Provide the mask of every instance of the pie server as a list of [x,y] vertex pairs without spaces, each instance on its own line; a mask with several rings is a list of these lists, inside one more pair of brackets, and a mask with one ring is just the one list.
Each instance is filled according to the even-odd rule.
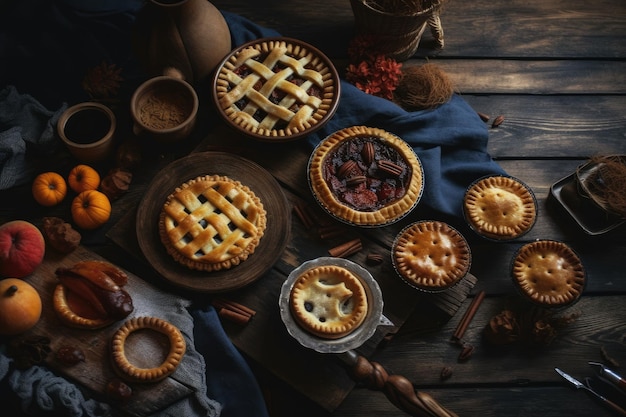
[[[355,381],[363,384],[369,389],[382,391],[393,405],[412,416],[425,417],[458,417],[456,414],[446,409],[427,393],[416,391],[408,379],[399,375],[389,375],[382,365],[375,362],[371,362],[355,350],[374,334],[378,326],[393,326],[392,322],[383,315],[383,302],[382,293],[378,284],[367,270],[359,265],[347,259],[334,257],[320,257],[303,263],[291,272],[281,287],[279,299],[280,314],[289,334],[303,346],[321,353],[333,353],[348,367],[350,376]],[[311,268],[325,265],[334,265],[343,267],[360,278],[366,291],[368,300],[368,313],[362,325],[350,334],[335,340],[318,338],[303,330],[294,320],[289,303],[291,290],[297,278],[306,271]]]
[[573,386],[577,389],[582,389],[591,394],[612,409],[622,416],[626,416],[626,411],[621,407],[598,393],[592,389],[565,372],[558,368],[555,368],[555,371]]
[[599,367],[599,375],[610,382],[613,385],[619,389],[624,393],[626,393],[626,379],[607,367],[601,363],[595,362],[588,362],[589,365],[595,366]]

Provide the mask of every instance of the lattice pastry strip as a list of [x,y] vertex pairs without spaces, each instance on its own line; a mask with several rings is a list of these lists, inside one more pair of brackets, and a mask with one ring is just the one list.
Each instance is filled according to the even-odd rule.
[[[313,54],[298,46],[294,46],[281,42],[276,42],[269,46],[259,49],[251,47],[243,50],[233,58],[232,65],[225,65],[220,77],[229,87],[223,87],[224,92],[219,97],[219,104],[228,116],[247,126],[264,131],[272,130],[281,123],[287,123],[286,130],[308,128],[324,115],[315,116],[315,112],[323,105],[326,80],[329,70],[320,71],[321,62]],[[252,72],[241,78],[236,71],[244,65]],[[322,97],[307,93],[313,87],[322,91]],[[238,106],[245,99],[246,103],[241,110]],[[297,83],[290,81],[293,76],[297,77]]]
[[254,250],[265,229],[266,215],[260,200],[245,186],[226,177],[207,176],[198,178],[180,186],[168,199],[164,206],[161,218],[162,225],[161,237],[168,251],[175,259],[195,269],[214,270],[229,267],[247,258]]

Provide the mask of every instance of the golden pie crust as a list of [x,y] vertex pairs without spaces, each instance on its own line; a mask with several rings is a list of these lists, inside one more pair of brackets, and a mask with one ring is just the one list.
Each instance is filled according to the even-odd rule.
[[[128,380],[136,382],[157,382],[169,376],[176,370],[180,363],[186,350],[186,343],[179,329],[170,323],[162,319],[154,317],[137,317],[127,321],[117,330],[113,336],[111,344],[111,356],[113,365],[117,373],[122,377]],[[130,334],[141,329],[150,329],[161,333],[167,336],[169,340],[169,351],[167,357],[160,366],[152,368],[140,368],[133,365],[127,360],[125,349],[125,342]]]
[[262,39],[234,52],[217,71],[216,78],[215,95],[218,106],[229,120],[243,130],[258,136],[270,139],[278,139],[300,134],[314,127],[333,112],[336,105],[339,88],[336,72],[330,61],[318,50],[301,42],[284,38]]
[[230,268],[244,261],[255,251],[266,229],[266,212],[261,201],[247,186],[225,176],[200,176],[183,184],[168,196],[159,219],[160,238],[168,253],[179,263],[191,269],[205,271],[213,271]]
[[68,303],[66,291],[67,291],[63,284],[57,284],[53,292],[53,308],[57,316],[62,323],[68,326],[77,328],[88,329],[99,329],[107,326],[111,324],[116,320],[113,319],[107,319],[89,318],[83,317],[75,313],[70,307]]
[[[314,196],[327,211],[339,219],[354,225],[369,226],[385,225],[398,220],[412,210],[421,197],[423,189],[423,170],[420,162],[413,150],[406,142],[394,135],[381,129],[362,126],[353,126],[335,132],[319,144],[309,160],[309,180]],[[351,201],[369,199],[380,201],[385,186],[393,187],[393,197],[380,204],[365,208],[347,202],[346,196],[350,193]],[[332,160],[340,149],[342,153],[342,166]],[[365,148],[370,141],[378,151],[368,154]],[[390,161],[388,155],[394,155],[394,161]],[[348,165],[353,166],[348,171],[344,168]]]
[[400,276],[409,284],[421,290],[436,292],[444,290],[459,282],[469,271],[471,263],[471,255],[470,248],[465,238],[455,229],[446,223],[438,221],[420,221],[412,224],[403,229],[397,236],[392,249],[392,259],[395,267]]
[[479,180],[469,188],[464,197],[464,210],[466,218],[470,225],[478,234],[492,239],[501,240],[514,239],[529,231],[535,223],[537,211],[536,201],[534,195],[526,185],[517,179],[506,176],[492,176]]
[[316,336],[328,339],[337,339],[349,334],[358,328],[363,322],[367,314],[368,308],[367,295],[360,279],[351,272],[342,267],[329,265],[316,267],[308,270],[295,280],[290,296],[290,305],[296,321],[303,329]]
[[561,242],[546,240],[540,240],[521,246],[514,259],[512,269],[513,281],[522,294],[535,303],[547,307],[558,307],[568,305],[576,301],[582,294],[585,283],[585,273],[583,265],[577,254],[567,245]]

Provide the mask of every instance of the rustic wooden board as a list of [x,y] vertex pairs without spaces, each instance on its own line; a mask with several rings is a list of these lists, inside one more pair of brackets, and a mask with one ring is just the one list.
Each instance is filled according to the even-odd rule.
[[[43,262],[32,275],[26,278],[40,293],[43,306],[42,317],[36,326],[24,334],[16,337],[20,339],[35,336],[47,336],[51,341],[52,353],[47,357],[46,364],[53,370],[75,382],[80,386],[86,388],[100,400],[107,401],[106,388],[108,382],[116,377],[115,373],[110,363],[109,344],[111,337],[123,322],[121,321],[99,330],[87,330],[70,328],[62,324],[58,319],[52,305],[52,293],[57,283],[55,271],[58,267],[70,267],[79,261],[92,259],[106,260],[84,247],[80,246],[73,252],[65,256],[49,250]],[[175,380],[175,374],[160,382],[149,384],[129,384],[133,389],[133,396],[123,407],[123,413],[139,417],[150,415],[169,406],[194,393],[193,389],[186,385],[184,381]],[[128,318],[136,316],[160,316],[159,311],[160,306],[154,304],[142,295],[150,285],[132,273],[127,272],[129,280],[125,288],[133,299],[134,310]],[[74,366],[68,367],[54,359],[54,353],[62,345],[69,345],[79,348],[84,352],[86,360]],[[131,345],[129,340],[128,350],[130,360],[134,360],[129,352],[140,351],[144,357],[158,357],[163,355],[153,343],[142,343],[141,346]],[[141,340],[143,338],[131,338]]]

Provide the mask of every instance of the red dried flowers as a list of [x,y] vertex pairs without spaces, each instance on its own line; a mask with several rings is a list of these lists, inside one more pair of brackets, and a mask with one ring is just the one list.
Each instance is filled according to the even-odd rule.
[[370,35],[360,35],[353,38],[348,49],[348,56],[351,63],[348,65],[346,73],[346,80],[354,85],[361,90],[369,94],[391,100],[393,99],[393,92],[396,88],[402,74],[401,70],[402,64],[393,59],[388,57],[377,51],[376,42],[376,38]]

